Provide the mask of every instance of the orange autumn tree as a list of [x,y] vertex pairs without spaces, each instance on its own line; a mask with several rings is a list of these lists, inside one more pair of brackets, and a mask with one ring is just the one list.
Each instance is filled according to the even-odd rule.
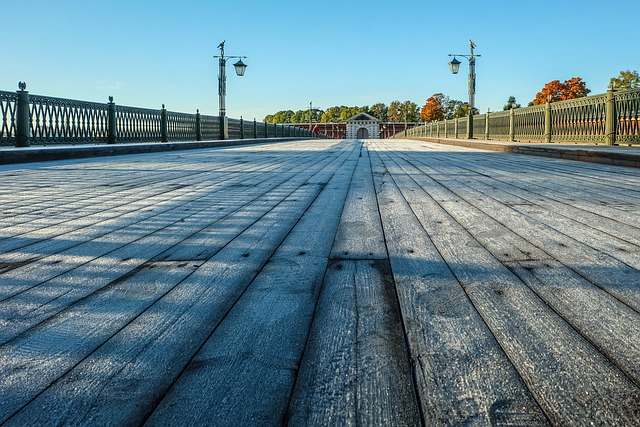
[[442,101],[444,97],[440,94],[436,94],[436,95],[429,97],[426,101],[425,105],[421,109],[420,114],[420,118],[422,122],[428,122],[438,120],[444,120],[445,115],[444,107]]
[[586,83],[579,77],[573,77],[573,78],[566,80],[562,83],[558,80],[554,80],[546,84],[541,91],[536,94],[535,98],[532,102],[533,105],[538,105],[547,103],[548,101],[555,102],[563,100],[573,99],[586,96],[592,91],[586,87]]

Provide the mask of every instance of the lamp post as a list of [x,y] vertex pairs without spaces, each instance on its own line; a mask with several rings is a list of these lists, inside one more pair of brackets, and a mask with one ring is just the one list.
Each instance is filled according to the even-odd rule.
[[475,62],[475,58],[482,56],[474,54],[475,43],[469,40],[470,48],[470,55],[456,54],[449,54],[449,56],[454,56],[453,60],[448,63],[452,74],[457,74],[459,70],[461,62],[457,60],[456,56],[464,57],[468,59],[469,63],[468,92],[469,90],[469,105],[467,129],[467,139],[473,139],[473,111],[475,107],[475,91],[476,83]]
[[242,62],[242,58],[246,58],[246,56],[225,56],[224,50],[225,40],[219,44],[220,54],[213,57],[219,59],[219,73],[218,77],[219,85],[218,89],[219,95],[219,114],[221,122],[221,139],[227,139],[228,135],[228,128],[226,116],[226,107],[225,103],[226,89],[226,62],[228,59],[235,58],[239,59],[234,65],[237,76],[244,76],[247,66],[247,65]]

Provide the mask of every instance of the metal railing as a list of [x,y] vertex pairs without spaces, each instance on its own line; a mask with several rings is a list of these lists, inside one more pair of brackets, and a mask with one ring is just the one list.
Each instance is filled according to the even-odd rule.
[[[640,89],[620,91],[610,90],[604,94],[528,107],[477,115],[473,116],[474,138],[528,142],[580,142],[613,144],[617,143],[640,144]],[[397,134],[393,137],[414,137],[459,138],[465,136],[468,118],[463,118],[430,122]]]
[[204,116],[199,113],[191,114],[167,111],[164,106],[159,110],[121,106],[116,106],[111,96],[106,104],[34,95],[30,95],[23,87],[18,92],[0,91],[0,145],[28,146],[32,144],[67,144],[90,143],[143,142],[193,141],[228,139],[255,139],[271,137],[324,137],[294,126],[279,124],[272,124],[215,116]]

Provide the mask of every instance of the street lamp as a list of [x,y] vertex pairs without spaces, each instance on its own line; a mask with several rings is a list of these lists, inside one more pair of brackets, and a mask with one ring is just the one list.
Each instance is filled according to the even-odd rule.
[[453,60],[448,63],[452,74],[457,74],[460,67],[460,61],[455,57],[459,56],[467,58],[469,62],[469,74],[468,81],[469,101],[469,105],[467,129],[467,139],[473,139],[473,112],[475,108],[475,89],[476,85],[475,62],[475,58],[482,56],[474,54],[475,43],[469,40],[470,48],[470,55],[458,54],[449,54],[449,56],[454,56]]
[[220,49],[220,55],[213,56],[215,58],[219,58],[219,73],[218,77],[219,83],[219,114],[221,122],[222,135],[222,139],[226,139],[228,135],[228,129],[226,119],[226,107],[225,103],[226,89],[226,74],[225,70],[226,66],[226,61],[231,58],[235,58],[240,59],[234,65],[237,76],[244,76],[247,66],[247,65],[242,62],[242,58],[246,58],[246,56],[225,56],[224,51],[225,40],[219,44],[218,48]]

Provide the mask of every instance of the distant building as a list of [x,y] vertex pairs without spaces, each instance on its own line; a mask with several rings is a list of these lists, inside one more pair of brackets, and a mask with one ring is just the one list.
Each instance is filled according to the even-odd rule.
[[[386,139],[384,138],[389,138],[398,133],[422,124],[415,122],[410,122],[406,123],[402,122],[377,122],[377,133],[368,130],[369,134],[368,138],[373,139],[372,134],[378,135],[374,138]],[[357,131],[362,127],[358,127],[355,131],[355,136],[347,136],[348,122],[332,123],[314,122],[312,126],[318,126],[319,133],[325,135],[330,138],[344,139],[347,138],[357,138]],[[309,130],[311,130],[308,123],[295,123],[290,125]],[[359,114],[355,116],[356,118]]]
[[366,113],[360,113],[346,120],[346,139],[379,139],[379,120],[372,116]]

